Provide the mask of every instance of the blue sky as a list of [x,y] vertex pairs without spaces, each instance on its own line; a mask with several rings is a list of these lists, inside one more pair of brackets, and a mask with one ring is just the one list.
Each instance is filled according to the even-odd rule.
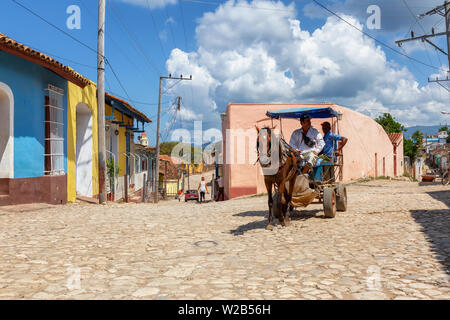
[[[130,97],[134,106],[156,121],[159,74],[193,74],[193,81],[178,84],[164,97],[163,114],[163,138],[170,138],[169,130],[182,127],[192,129],[194,119],[203,119],[203,129],[219,128],[219,114],[225,111],[227,102],[292,102],[331,101],[352,107],[371,116],[387,111],[407,125],[424,124],[437,124],[444,121],[439,112],[443,107],[448,109],[450,94],[438,85],[427,83],[427,77],[440,71],[409,60],[376,43],[334,18],[311,1],[269,1],[147,0],[120,0],[108,0],[107,5],[106,36],[106,54],[127,93],[121,87],[108,67],[107,74],[107,91],[125,98]],[[436,15],[417,22],[413,15],[424,12],[443,1],[389,0],[358,1],[354,0],[319,1],[355,24],[359,22],[366,32],[396,49],[430,65],[438,67],[447,65],[447,57],[428,46],[428,50],[420,43],[400,49],[393,43],[396,39],[408,37],[411,29],[417,34],[423,34],[422,28],[429,32],[433,26],[438,30],[444,26],[442,17]],[[0,31],[16,40],[50,55],[96,82],[96,54],[40,20],[10,0],[3,0],[0,15]],[[96,48],[97,0],[17,0],[24,5],[92,48]],[[376,3],[381,9],[381,30],[369,30],[366,25],[367,7]],[[66,27],[67,9],[72,4],[81,8],[81,30],[70,30]],[[170,104],[178,94],[182,96],[183,108],[173,124]],[[152,142],[156,125],[155,121],[146,127]],[[436,44],[445,49],[444,37],[435,40]]]

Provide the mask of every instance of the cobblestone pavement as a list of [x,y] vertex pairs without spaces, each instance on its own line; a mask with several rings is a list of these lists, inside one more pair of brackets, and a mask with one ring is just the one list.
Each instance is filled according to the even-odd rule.
[[277,227],[272,231],[265,230],[267,219],[266,197],[256,197],[217,203],[198,204],[170,201],[158,204],[111,204],[106,206],[77,204],[63,206],[33,205],[0,208],[0,299],[180,299],[450,299],[450,188],[437,185],[421,186],[417,183],[393,181],[373,181],[348,186],[349,210],[333,219],[324,219],[320,205],[311,205],[307,209],[294,212],[292,224],[285,228]]

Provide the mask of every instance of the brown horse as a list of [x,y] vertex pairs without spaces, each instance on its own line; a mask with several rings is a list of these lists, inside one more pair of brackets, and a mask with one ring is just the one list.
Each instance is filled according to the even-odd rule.
[[[289,221],[289,217],[286,217],[289,203],[294,189],[295,181],[299,171],[297,164],[297,154],[281,137],[273,132],[273,128],[265,127],[260,129],[256,126],[258,134],[257,143],[258,161],[263,169],[265,185],[268,193],[269,221],[266,228],[270,230],[274,229],[272,224],[274,209],[276,218],[278,218],[282,226],[286,226]],[[274,186],[276,192],[275,196],[277,201],[275,202],[276,208],[273,207],[274,203],[274,198],[271,193]],[[289,181],[289,190],[286,190],[286,182]]]

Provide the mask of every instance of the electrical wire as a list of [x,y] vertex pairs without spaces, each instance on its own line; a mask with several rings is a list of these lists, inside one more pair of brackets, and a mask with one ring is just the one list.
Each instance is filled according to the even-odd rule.
[[166,60],[167,60],[167,53],[166,55],[160,36],[159,38],[158,30],[154,17],[153,12],[150,6],[149,0],[146,0],[146,5],[147,3],[148,10],[151,16],[151,20],[152,20],[156,35],[159,43],[163,58]]
[[72,39],[84,47],[92,51],[97,55],[98,54],[96,49],[94,49],[88,45],[73,36],[57,26],[48,20],[44,18],[37,13],[32,10],[16,0],[10,0],[27,11],[31,14],[35,16],[48,24]]
[[168,1],[164,0],[164,7],[167,19],[166,22],[169,25],[170,33],[171,31],[172,41],[175,48],[177,47],[176,43],[176,39],[174,33],[171,22],[170,21],[169,13],[167,7],[167,2]]
[[318,1],[314,0],[312,1],[325,10],[350,26],[373,40],[383,46],[398,54],[407,58],[411,60],[433,69],[439,70],[441,69],[437,67],[423,62],[397,50],[384,42],[378,39],[357,27],[346,20],[336,13],[329,9]]
[[[133,66],[135,70],[139,73],[143,80],[149,80],[148,74],[144,74],[143,70],[135,64],[133,59],[131,59],[123,49],[123,45],[118,44],[116,40],[111,35],[109,32],[104,33],[108,39],[113,43],[118,52],[120,52],[125,59],[125,61],[129,62],[131,66]],[[98,18],[89,10],[89,6],[83,1],[85,0],[78,0],[79,2],[85,6],[86,10],[90,16],[94,19]],[[115,20],[118,21],[114,16],[111,17]],[[153,79],[151,78],[150,78],[151,81]]]
[[[407,3],[406,0],[402,0],[404,4],[410,13],[418,24],[422,30],[425,35],[426,33],[426,31],[423,26],[410,7]],[[422,43],[423,47],[425,48],[426,54],[431,65],[433,63],[429,54],[428,48],[426,44],[423,41]],[[412,32],[412,29],[411,30]]]
[[110,6],[113,12],[116,16],[117,17],[119,22],[127,33],[130,38],[135,44],[139,50],[144,56],[146,59],[148,63],[156,73],[157,75],[161,74],[161,73],[159,69],[152,61],[144,49],[131,30],[129,30],[126,23],[122,18],[120,14],[120,12],[116,11],[114,7],[113,2],[111,2],[111,6]]
[[178,1],[179,7],[182,23],[183,30],[185,42],[185,50],[187,51],[188,46],[187,44],[187,40],[186,31],[184,15],[182,6],[181,1]]

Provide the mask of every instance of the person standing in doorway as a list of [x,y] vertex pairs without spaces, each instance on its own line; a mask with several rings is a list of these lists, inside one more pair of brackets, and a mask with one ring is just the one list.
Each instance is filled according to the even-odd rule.
[[[218,186],[218,192],[217,196],[215,200],[218,201],[224,201],[224,189],[223,180],[222,176],[219,176],[217,180]],[[219,199],[222,198],[222,200]]]
[[200,192],[200,203],[202,203],[205,198],[205,194],[210,192],[208,192],[208,191],[206,182],[204,176],[202,176],[200,183],[198,187],[198,191]]

